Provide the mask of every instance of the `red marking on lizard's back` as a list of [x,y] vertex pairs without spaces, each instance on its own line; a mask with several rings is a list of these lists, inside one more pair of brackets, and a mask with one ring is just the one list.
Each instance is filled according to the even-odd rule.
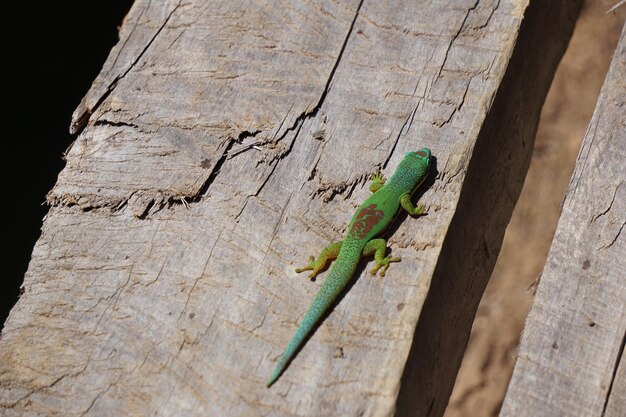
[[361,239],[365,237],[384,216],[384,212],[381,210],[376,210],[377,204],[370,204],[370,205],[361,209],[358,213],[349,233]]
[[416,153],[416,154],[423,157],[427,157],[426,153],[423,151],[419,151],[417,152]]

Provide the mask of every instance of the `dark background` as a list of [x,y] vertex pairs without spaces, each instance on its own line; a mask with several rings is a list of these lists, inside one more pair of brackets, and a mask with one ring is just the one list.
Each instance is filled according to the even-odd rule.
[[5,139],[9,151],[5,153],[4,183],[9,186],[3,202],[8,211],[4,216],[6,227],[5,273],[1,280],[0,313],[0,325],[3,326],[9,312],[16,302],[33,247],[40,234],[42,220],[49,208],[44,204],[46,194],[53,186],[60,171],[64,166],[62,154],[76,137],[69,134],[70,116],[99,72],[111,49],[118,41],[117,29],[132,4],[130,0],[67,2],[45,2],[41,5],[24,3],[4,12],[5,40],[3,45],[6,49],[4,66],[9,71],[5,79],[9,111],[4,113]]

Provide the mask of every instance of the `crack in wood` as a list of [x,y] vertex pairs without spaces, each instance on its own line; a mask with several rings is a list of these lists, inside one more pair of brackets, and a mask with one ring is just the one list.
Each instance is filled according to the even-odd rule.
[[[71,124],[70,129],[70,134],[79,135],[88,123],[91,116],[110,95],[115,89],[121,79],[122,79],[133,69],[165,27],[173,15],[180,6],[182,1],[179,1],[166,17],[161,25],[154,34],[127,69],[113,79],[92,108],[87,108],[79,115],[75,119]],[[132,34],[132,31],[125,40],[126,43]],[[137,25],[140,18],[143,14],[143,11],[137,19]]]
[[449,43],[445,52],[444,58],[434,79],[434,81],[438,80],[441,76],[441,73],[447,61],[450,50],[454,42],[460,35],[471,12],[475,10],[480,2],[480,0],[476,0],[475,4],[468,9],[465,16],[462,21],[457,31],[453,36]]

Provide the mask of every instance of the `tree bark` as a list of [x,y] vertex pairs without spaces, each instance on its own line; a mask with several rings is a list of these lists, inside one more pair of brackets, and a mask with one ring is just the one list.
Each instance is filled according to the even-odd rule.
[[[50,209],[25,278],[24,293],[7,321],[0,342],[0,397],[4,415],[65,415],[375,416],[442,415],[448,400],[480,297],[491,272],[528,165],[540,109],[553,74],[573,28],[581,1],[544,2],[511,0],[396,3],[356,1],[188,2],[137,0],[121,28],[120,39],[73,118],[72,130],[80,135],[67,154],[67,163],[49,197]],[[418,197],[428,210],[428,217],[398,219],[388,243],[402,262],[392,265],[384,279],[370,277],[363,262],[350,289],[271,390],[263,385],[319,286],[293,271],[332,240],[339,240],[355,208],[368,194],[366,181],[377,166],[390,174],[405,152],[428,145],[437,158],[428,182]]]

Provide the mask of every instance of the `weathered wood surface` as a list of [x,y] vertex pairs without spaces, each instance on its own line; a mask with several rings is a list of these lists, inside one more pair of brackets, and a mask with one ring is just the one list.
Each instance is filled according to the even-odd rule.
[[623,416],[626,409],[626,360],[623,353],[626,333],[626,196],[626,29],[622,34],[593,117],[582,145],[563,206],[562,213],[531,312],[528,317],[516,365],[500,416],[521,417],[561,416],[612,417]]
[[[292,2],[154,2],[137,0],[121,28],[120,40],[74,116],[73,129],[79,134],[49,199],[51,206],[25,279],[24,293],[8,319],[0,343],[0,396],[3,415],[105,415],[336,416],[441,415],[447,402],[482,291],[492,269],[530,158],[539,110],[555,68],[570,35],[580,3],[502,0],[449,2]],[[358,279],[274,387],[266,390],[264,383],[318,287],[293,269],[332,240],[338,240],[355,207],[367,194],[366,179],[377,165],[390,173],[405,152],[422,146],[431,146],[438,163],[421,198],[430,215],[398,225],[390,241],[393,253],[404,258],[382,279],[369,277],[361,267]]]

